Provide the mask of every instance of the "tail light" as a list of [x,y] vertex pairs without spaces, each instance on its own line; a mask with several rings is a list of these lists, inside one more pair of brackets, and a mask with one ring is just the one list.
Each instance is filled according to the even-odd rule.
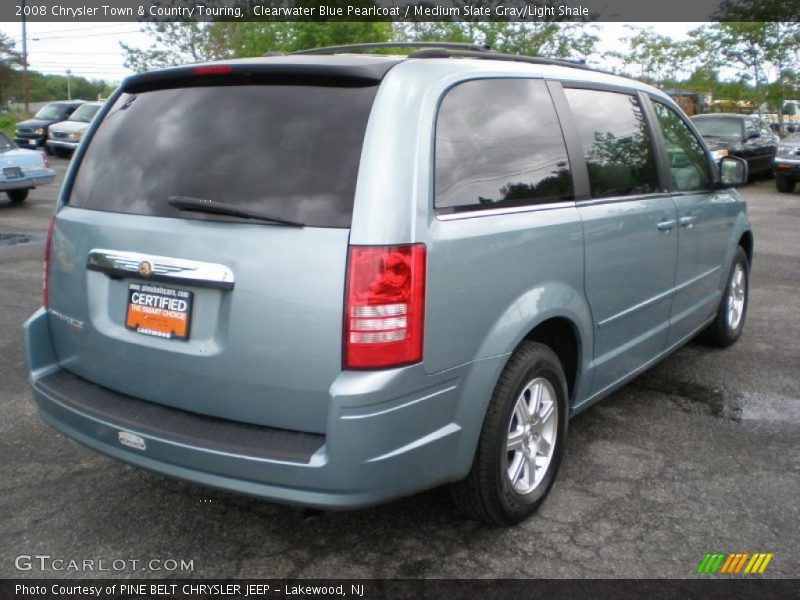
[[42,158],[43,162],[43,167],[46,168],[50,168],[50,164],[48,159],[46,153],[42,152],[38,152]]
[[424,243],[397,246],[353,246],[349,248],[344,326],[344,369],[389,368],[422,360],[426,254]]
[[50,223],[44,252],[42,276],[43,304],[45,308],[48,306],[48,268],[50,259],[52,240],[55,222],[55,217],[53,217]]
[[196,66],[191,69],[191,73],[194,75],[213,75],[230,74],[233,70],[230,65],[206,65],[204,66]]

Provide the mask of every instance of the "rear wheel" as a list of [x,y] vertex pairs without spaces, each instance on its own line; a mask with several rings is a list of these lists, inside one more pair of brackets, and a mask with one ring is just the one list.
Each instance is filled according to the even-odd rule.
[[794,191],[796,183],[795,179],[781,174],[776,174],[776,182],[777,190],[782,193],[791,193]]
[[16,189],[14,190],[7,190],[6,193],[8,197],[12,203],[21,203],[27,198],[29,191],[28,189]]
[[469,517],[496,525],[511,525],[521,522],[535,511],[547,495],[555,478],[561,460],[567,428],[567,385],[561,364],[552,349],[539,343],[523,342],[510,358],[495,388],[485,419],[471,470],[466,478],[452,486],[453,498],[459,509]]
[[746,253],[741,246],[737,246],[724,294],[719,304],[715,320],[700,334],[700,340],[710,345],[720,347],[727,347],[736,342],[740,336],[744,325],[748,304],[749,280],[749,265]]

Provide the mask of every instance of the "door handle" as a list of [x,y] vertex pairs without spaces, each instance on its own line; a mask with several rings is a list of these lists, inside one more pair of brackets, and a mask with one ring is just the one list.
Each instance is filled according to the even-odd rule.
[[661,231],[669,232],[674,228],[676,224],[676,220],[668,220],[657,223],[657,229]]
[[680,226],[687,228],[691,228],[696,221],[697,221],[697,217],[693,215],[685,216],[680,218]]

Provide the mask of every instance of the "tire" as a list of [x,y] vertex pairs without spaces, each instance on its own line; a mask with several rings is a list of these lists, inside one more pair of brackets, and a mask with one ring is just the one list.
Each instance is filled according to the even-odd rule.
[[43,145],[43,149],[46,155],[49,156],[53,156],[54,153],[52,148],[48,145],[46,143],[44,144]]
[[28,189],[16,189],[14,190],[7,190],[6,193],[9,199],[13,203],[21,203],[27,198],[29,191]]
[[[568,406],[567,384],[562,367],[556,354],[548,347],[536,342],[523,342],[511,356],[495,387],[485,418],[470,472],[465,479],[452,485],[451,492],[457,508],[468,517],[494,525],[506,526],[517,524],[531,515],[545,499],[555,479],[562,457],[567,430]],[[532,419],[536,423],[523,422],[521,410],[528,408],[527,419]],[[534,467],[531,479],[531,456],[534,464],[540,461],[539,470]],[[514,434],[517,439],[512,441],[515,448],[509,451],[509,439]]]
[[796,183],[795,179],[780,174],[776,174],[775,178],[777,190],[782,193],[791,193],[794,191]]
[[[748,306],[749,288],[749,265],[746,253],[741,246],[737,246],[726,284],[725,290],[721,300],[714,320],[699,336],[700,341],[708,345],[723,348],[731,345],[739,339],[743,329]],[[738,305],[738,309],[734,308]]]
[[70,158],[72,153],[71,151],[64,148],[54,148],[53,151],[57,157],[64,159],[68,159]]

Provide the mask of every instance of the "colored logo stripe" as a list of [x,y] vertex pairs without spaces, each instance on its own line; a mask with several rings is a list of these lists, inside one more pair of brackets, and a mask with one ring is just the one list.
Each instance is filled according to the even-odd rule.
[[712,574],[739,574],[743,572],[745,574],[759,574],[763,573],[774,555],[773,553],[756,553],[752,554],[744,552],[745,553],[706,553],[703,558],[696,571],[697,573]]

